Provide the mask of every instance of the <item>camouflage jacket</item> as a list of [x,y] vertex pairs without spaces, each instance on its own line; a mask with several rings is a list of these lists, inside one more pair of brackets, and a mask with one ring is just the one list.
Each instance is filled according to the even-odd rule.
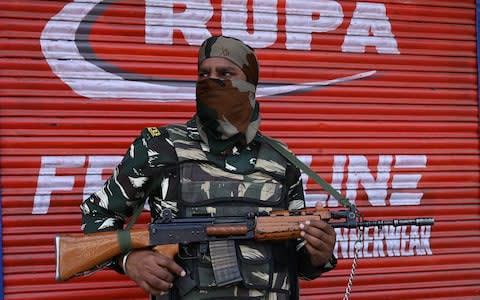
[[[82,230],[86,233],[101,231],[109,231],[123,228],[125,221],[132,213],[135,207],[143,202],[147,196],[152,219],[156,218],[166,207],[176,213],[178,210],[176,201],[167,201],[174,195],[178,193],[177,188],[171,184],[174,180],[177,159],[173,145],[167,136],[162,137],[159,129],[154,127],[144,129],[141,134],[131,145],[120,164],[116,167],[112,175],[100,190],[92,194],[81,206],[83,219]],[[231,154],[219,156],[209,155],[208,149],[204,148],[208,158],[218,165],[227,169],[243,172],[253,169],[260,145],[255,141],[240,151],[234,148]],[[299,209],[305,206],[303,188],[299,169],[288,163],[286,180],[288,203],[288,209]],[[318,277],[324,270],[310,266],[309,255],[300,243],[297,249],[297,277],[305,279],[312,279]],[[186,125],[190,138],[202,142],[193,119]],[[120,268],[112,261],[104,265],[121,272]],[[152,178],[156,178],[158,188],[152,193]],[[149,190],[151,195],[146,195]]]

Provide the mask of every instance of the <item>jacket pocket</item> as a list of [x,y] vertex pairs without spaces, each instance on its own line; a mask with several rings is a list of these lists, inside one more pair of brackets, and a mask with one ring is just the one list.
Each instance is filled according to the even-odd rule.
[[243,280],[246,287],[261,289],[268,289],[271,287],[271,283],[273,271],[272,258],[272,247],[267,243],[248,241],[237,242],[237,249],[240,262],[240,269]]

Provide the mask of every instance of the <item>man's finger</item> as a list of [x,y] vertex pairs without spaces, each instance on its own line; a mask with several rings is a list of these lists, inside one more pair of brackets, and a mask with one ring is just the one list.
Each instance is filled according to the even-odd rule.
[[148,275],[145,279],[145,280],[150,286],[155,288],[156,289],[163,290],[165,291],[171,288],[173,285],[172,283],[175,278],[173,274],[171,274],[167,269],[158,266],[148,270],[147,269]]
[[156,264],[167,269],[167,271],[171,273],[182,277],[186,274],[183,268],[179,265],[173,260],[157,253],[156,258]]

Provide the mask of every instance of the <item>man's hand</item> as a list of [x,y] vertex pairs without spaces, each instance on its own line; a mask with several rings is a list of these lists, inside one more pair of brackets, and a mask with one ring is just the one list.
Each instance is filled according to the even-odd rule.
[[126,264],[126,274],[134,281],[147,293],[154,295],[161,296],[168,292],[173,285],[173,282],[176,276],[185,276],[185,272],[182,267],[178,265],[175,261],[165,256],[150,250],[138,250],[132,252],[128,257]]
[[333,228],[328,223],[321,220],[313,220],[311,221],[307,221],[303,224],[300,225],[301,231],[302,229],[301,235],[306,242],[305,246],[311,257],[311,262],[313,266],[318,267],[323,267],[330,259],[332,255],[336,240],[336,234]]

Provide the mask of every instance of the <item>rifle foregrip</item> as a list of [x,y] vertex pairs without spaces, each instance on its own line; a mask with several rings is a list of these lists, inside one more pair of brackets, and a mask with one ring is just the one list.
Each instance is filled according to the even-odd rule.
[[300,224],[310,220],[323,220],[329,217],[330,215],[325,215],[307,215],[285,216],[276,216],[258,217],[255,230],[255,239],[260,240],[284,240],[288,239],[299,238],[301,230],[300,228]]
[[247,226],[245,225],[216,225],[212,226],[208,226],[206,229],[206,232],[208,236],[224,237],[233,236],[241,236],[247,234],[248,230]]

